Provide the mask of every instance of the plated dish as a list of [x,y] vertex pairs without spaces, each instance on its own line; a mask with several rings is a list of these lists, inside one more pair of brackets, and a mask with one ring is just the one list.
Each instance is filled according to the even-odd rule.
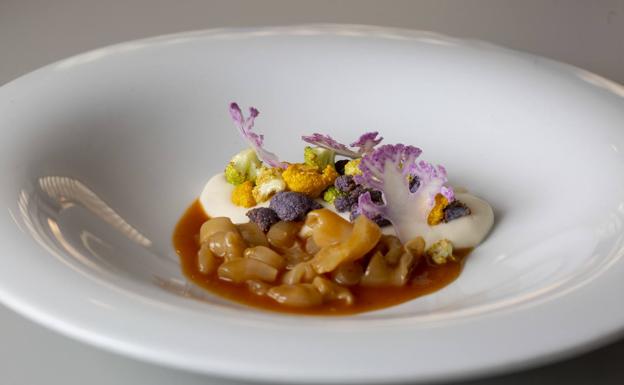
[[[31,319],[70,337],[143,360],[234,380],[295,383],[424,383],[470,377],[539,364],[586,350],[617,337],[624,329],[624,308],[619,293],[624,292],[624,202],[624,112],[623,87],[597,75],[564,64],[494,46],[422,32],[358,26],[315,26],[199,31],[109,46],[55,63],[0,87],[0,202],[4,208],[0,220],[3,247],[0,274],[0,302]],[[182,273],[180,259],[171,245],[172,231],[189,205],[197,199],[212,176],[223,172],[229,160],[246,147],[229,121],[228,102],[262,107],[255,128],[264,135],[264,145],[284,161],[303,163],[304,134],[319,132],[349,144],[367,131],[379,131],[386,144],[413,145],[423,149],[422,160],[444,165],[457,198],[463,186],[494,208],[493,230],[468,256],[459,277],[434,293],[388,307],[335,317],[304,316],[257,310],[195,285]],[[252,208],[244,208],[237,224],[249,221],[245,213]]]
[[186,276],[199,285],[227,298],[265,309],[312,314],[349,314],[386,307],[433,292],[445,286],[457,277],[467,254],[483,240],[493,224],[493,210],[486,202],[464,191],[457,193],[449,186],[446,168],[420,159],[421,149],[412,145],[398,144],[383,144],[378,132],[366,132],[347,147],[329,135],[316,133],[301,138],[307,143],[300,163],[283,161],[263,147],[264,137],[253,129],[259,111],[252,106],[246,118],[237,103],[230,103],[229,112],[240,134],[250,147],[234,155],[223,172],[212,177],[205,186],[198,201],[187,210],[174,232],[174,244]]

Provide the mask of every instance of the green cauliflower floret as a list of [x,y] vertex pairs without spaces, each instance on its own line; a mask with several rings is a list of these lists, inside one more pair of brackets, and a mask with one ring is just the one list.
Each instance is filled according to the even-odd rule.
[[324,192],[323,196],[323,200],[329,203],[333,203],[336,198],[341,195],[340,191],[335,187],[331,186]]
[[434,243],[427,249],[426,253],[430,260],[439,265],[444,264],[450,261],[455,261],[456,259],[453,254],[453,245],[449,240],[443,239]]
[[238,185],[246,181],[254,182],[260,169],[262,164],[253,149],[249,148],[238,153],[229,162],[224,171],[227,182],[234,185]]
[[263,167],[258,172],[256,180],[256,185],[253,189],[253,196],[258,203],[269,200],[273,195],[286,189],[286,184],[282,176],[282,169],[278,168],[269,168]]
[[344,174],[353,176],[354,175],[358,175],[362,173],[362,172],[359,167],[360,162],[362,158],[356,158],[358,159],[353,159],[346,163],[344,169]]
[[319,147],[314,147],[306,146],[304,149],[304,163],[310,166],[316,167],[320,170],[324,170],[328,165],[334,166],[335,152],[331,150],[325,148]]

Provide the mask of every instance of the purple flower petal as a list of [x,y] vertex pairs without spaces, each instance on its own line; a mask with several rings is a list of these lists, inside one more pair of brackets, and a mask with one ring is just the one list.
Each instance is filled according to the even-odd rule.
[[356,141],[350,144],[351,147],[359,147],[358,153],[365,154],[371,152],[375,146],[379,144],[383,139],[383,137],[377,138],[378,132],[369,132],[365,133]]
[[346,146],[338,142],[328,135],[317,133],[313,133],[312,135],[306,136],[302,136],[302,140],[308,143],[331,150],[333,150],[336,154],[341,155],[352,158],[356,158],[360,156],[360,154],[351,150]]
[[[434,202],[435,194],[442,194],[451,202],[454,198],[453,190],[444,184],[448,181],[446,170],[441,166],[435,166],[427,162],[417,160],[422,151],[416,147],[399,144],[394,145],[383,145],[363,156],[359,166],[362,174],[354,176],[355,182],[383,193],[383,204],[379,205],[373,201],[370,193],[360,195],[358,202],[358,211],[370,218],[375,218],[378,214],[389,220],[404,242],[418,235],[428,226],[427,217]],[[410,180],[418,178],[418,184],[413,184],[410,192]]]
[[357,207],[353,211],[356,216],[360,214],[366,215],[365,216],[370,219],[373,219],[379,216],[385,216],[387,213],[386,209],[386,205],[381,205],[374,202],[372,198],[371,193],[368,191],[358,196],[358,203]]
[[352,158],[358,158],[367,153],[371,152],[376,145],[380,143],[383,139],[382,137],[377,138],[378,132],[369,132],[360,136],[358,140],[354,142],[349,146],[354,147],[359,147],[358,151],[354,151],[345,145],[337,141],[328,135],[318,133],[314,133],[308,136],[302,136],[302,140],[308,143],[334,151],[336,154]]
[[287,164],[279,161],[277,155],[266,150],[262,147],[264,138],[265,137],[252,131],[256,117],[259,115],[259,111],[255,107],[250,107],[249,112],[249,117],[245,118],[240,108],[237,103],[232,102],[229,107],[230,114],[233,120],[243,137],[255,151],[260,160],[272,167],[286,168]]

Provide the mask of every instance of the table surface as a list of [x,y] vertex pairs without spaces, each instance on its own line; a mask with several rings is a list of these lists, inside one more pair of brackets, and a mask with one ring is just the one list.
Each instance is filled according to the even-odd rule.
[[[0,0],[0,85],[50,62],[91,49],[123,41],[162,34],[207,28],[308,23],[313,22],[371,24],[434,31],[460,37],[481,39],[512,48],[536,53],[582,67],[624,84],[624,0],[575,1],[541,0],[516,1],[508,0],[476,0],[466,1],[440,0],[412,1],[324,0],[311,1],[253,0],[204,1],[134,0],[55,0]],[[82,385],[87,378],[90,385],[109,384],[213,384],[232,383],[143,363],[94,348],[49,331],[0,306],[0,383],[10,385],[19,384]],[[592,352],[561,362],[529,370],[459,383],[465,385],[549,384],[553,383],[611,385],[624,384],[624,339]]]

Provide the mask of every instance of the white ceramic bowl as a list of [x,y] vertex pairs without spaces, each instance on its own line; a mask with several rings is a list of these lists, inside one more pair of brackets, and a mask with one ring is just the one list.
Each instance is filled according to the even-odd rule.
[[[606,341],[624,328],[622,239],[624,207],[624,88],[581,69],[478,42],[463,41],[429,33],[356,26],[303,26],[297,27],[200,31],[131,42],[89,52],[42,68],[0,88],[0,203],[7,209],[0,219],[1,253],[0,300],[20,313],[69,336],[138,358],[224,377],[264,381],[373,383],[457,378],[545,361]],[[497,220],[491,235],[470,257],[459,280],[435,294],[380,311],[342,318],[303,317],[261,312],[224,301],[191,285],[181,274],[171,241],[173,226],[207,181],[243,145],[228,118],[227,105],[232,100],[261,109],[256,127],[266,135],[267,145],[286,159],[301,157],[301,133],[329,132],[346,141],[364,130],[379,130],[388,142],[406,142],[422,147],[426,159],[446,165],[453,184],[465,186],[494,205]]]

